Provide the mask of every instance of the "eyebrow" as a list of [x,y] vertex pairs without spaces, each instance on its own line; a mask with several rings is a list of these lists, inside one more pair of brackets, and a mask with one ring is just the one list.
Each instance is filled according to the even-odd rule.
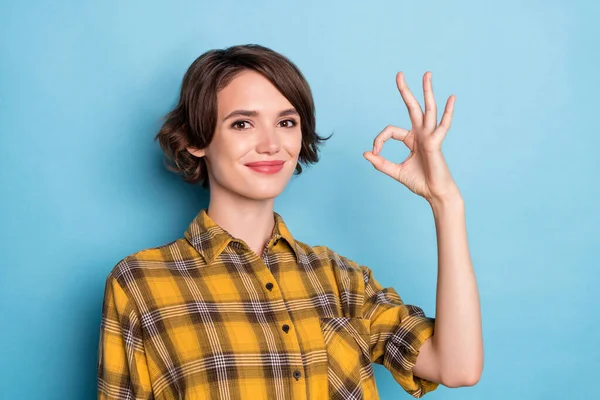
[[[241,116],[254,117],[259,115],[259,112],[252,110],[235,110],[233,111],[223,118],[223,122],[230,118],[236,116]],[[292,115],[299,116],[298,112],[293,108],[289,109],[288,109],[281,111],[278,115],[278,117],[280,117]]]

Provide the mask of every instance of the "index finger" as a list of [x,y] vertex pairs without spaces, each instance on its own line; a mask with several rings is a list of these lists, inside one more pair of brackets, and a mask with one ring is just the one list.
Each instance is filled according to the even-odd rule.
[[410,131],[396,126],[388,125],[376,136],[373,142],[373,153],[378,154],[382,148],[384,143],[391,138],[402,141],[405,143],[410,150],[414,150],[411,144],[406,142],[405,140],[409,132]]

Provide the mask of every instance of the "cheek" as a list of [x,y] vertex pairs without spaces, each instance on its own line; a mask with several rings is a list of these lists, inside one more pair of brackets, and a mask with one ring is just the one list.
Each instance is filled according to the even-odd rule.
[[286,147],[287,150],[288,148],[288,153],[293,157],[297,158],[298,157],[301,150],[302,142],[302,136],[300,132],[297,133],[297,134],[287,138]]
[[221,137],[217,140],[213,139],[207,151],[207,155],[211,160],[213,165],[216,164],[229,164],[233,161],[239,160],[247,151],[243,140],[233,140],[236,138],[225,138]]

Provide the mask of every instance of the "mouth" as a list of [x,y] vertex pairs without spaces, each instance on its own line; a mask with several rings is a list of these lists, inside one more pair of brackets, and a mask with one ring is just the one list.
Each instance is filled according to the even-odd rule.
[[266,174],[274,174],[280,171],[283,167],[284,161],[277,160],[279,161],[264,161],[244,164],[249,168],[255,172]]

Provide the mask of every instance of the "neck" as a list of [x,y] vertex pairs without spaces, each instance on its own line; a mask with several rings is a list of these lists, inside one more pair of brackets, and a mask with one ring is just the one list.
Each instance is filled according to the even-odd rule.
[[243,197],[217,189],[213,191],[211,186],[210,199],[207,213],[212,220],[234,237],[242,240],[259,256],[261,256],[263,248],[271,237],[274,226],[274,199],[255,200]]

